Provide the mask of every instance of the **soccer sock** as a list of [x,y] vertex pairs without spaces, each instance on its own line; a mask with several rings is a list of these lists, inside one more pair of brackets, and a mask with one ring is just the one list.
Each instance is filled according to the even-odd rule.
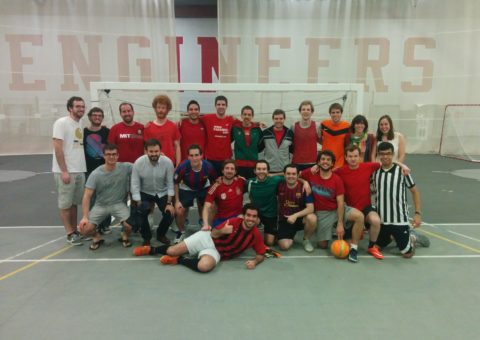
[[169,246],[170,245],[160,245],[162,246],[155,247],[151,247],[150,254],[151,255],[160,254],[165,255],[167,254],[167,250]]
[[357,244],[353,244],[353,242],[350,246],[352,250],[353,249],[358,250],[358,245]]
[[372,248],[375,244],[376,242],[369,241],[368,248]]
[[181,264],[197,272],[201,272],[198,269],[198,264],[200,260],[201,259],[195,258],[188,258],[181,256],[180,256],[177,261],[177,263]]

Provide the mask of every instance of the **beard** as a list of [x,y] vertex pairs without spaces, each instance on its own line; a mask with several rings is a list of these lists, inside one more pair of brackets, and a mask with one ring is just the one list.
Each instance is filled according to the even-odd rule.
[[159,158],[159,156],[155,155],[148,155],[149,160],[152,162],[158,162]]

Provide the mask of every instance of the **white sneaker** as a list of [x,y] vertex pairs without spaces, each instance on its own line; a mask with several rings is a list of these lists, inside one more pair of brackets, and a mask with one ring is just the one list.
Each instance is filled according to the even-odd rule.
[[177,233],[176,231],[176,236],[174,240],[174,244],[177,244],[181,242],[185,237],[185,232],[182,232],[178,231]]
[[310,241],[308,239],[304,239],[303,242],[303,246],[305,251],[310,253],[314,251],[314,248]]

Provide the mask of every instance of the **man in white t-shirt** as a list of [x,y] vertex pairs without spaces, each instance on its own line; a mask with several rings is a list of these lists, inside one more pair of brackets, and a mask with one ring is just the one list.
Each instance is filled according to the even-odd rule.
[[69,115],[56,120],[53,126],[53,145],[54,151],[53,155],[52,170],[54,174],[55,182],[58,193],[58,206],[60,210],[60,216],[65,228],[67,235],[67,242],[73,245],[82,245],[82,240],[77,228],[77,204],[81,206],[85,182],[86,165],[83,144],[83,130],[80,125],[80,120],[83,116],[85,112],[85,104],[82,98],[73,96],[67,101],[67,108]]

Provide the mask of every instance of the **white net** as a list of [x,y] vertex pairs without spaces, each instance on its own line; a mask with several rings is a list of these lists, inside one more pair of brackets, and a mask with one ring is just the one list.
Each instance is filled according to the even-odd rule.
[[440,146],[439,155],[477,162],[480,162],[480,104],[457,104],[453,105],[447,105],[445,108]]
[[[238,117],[243,106],[248,105],[253,106],[255,113],[255,120],[270,125],[272,113],[276,109],[282,109],[287,113],[286,125],[288,126],[300,118],[298,107],[303,100],[311,100],[314,105],[314,120],[318,121],[328,117],[328,109],[331,104],[337,102],[344,106],[344,119],[349,120],[355,115],[360,113],[363,105],[363,90],[362,85],[356,84],[288,84],[276,84],[261,85],[257,84],[215,84],[129,83],[92,83],[93,88],[91,94],[92,106],[100,106],[105,112],[105,124],[120,122],[118,110],[119,103],[128,102],[133,104],[135,111],[135,120],[144,123],[154,119],[154,114],[151,104],[154,97],[159,94],[167,94],[173,102],[173,108],[169,115],[169,119],[176,121],[185,116],[187,103],[193,99],[199,102],[202,114],[214,112],[214,98],[219,95],[225,95],[228,99],[228,113]],[[137,85],[141,84],[141,90]]]

